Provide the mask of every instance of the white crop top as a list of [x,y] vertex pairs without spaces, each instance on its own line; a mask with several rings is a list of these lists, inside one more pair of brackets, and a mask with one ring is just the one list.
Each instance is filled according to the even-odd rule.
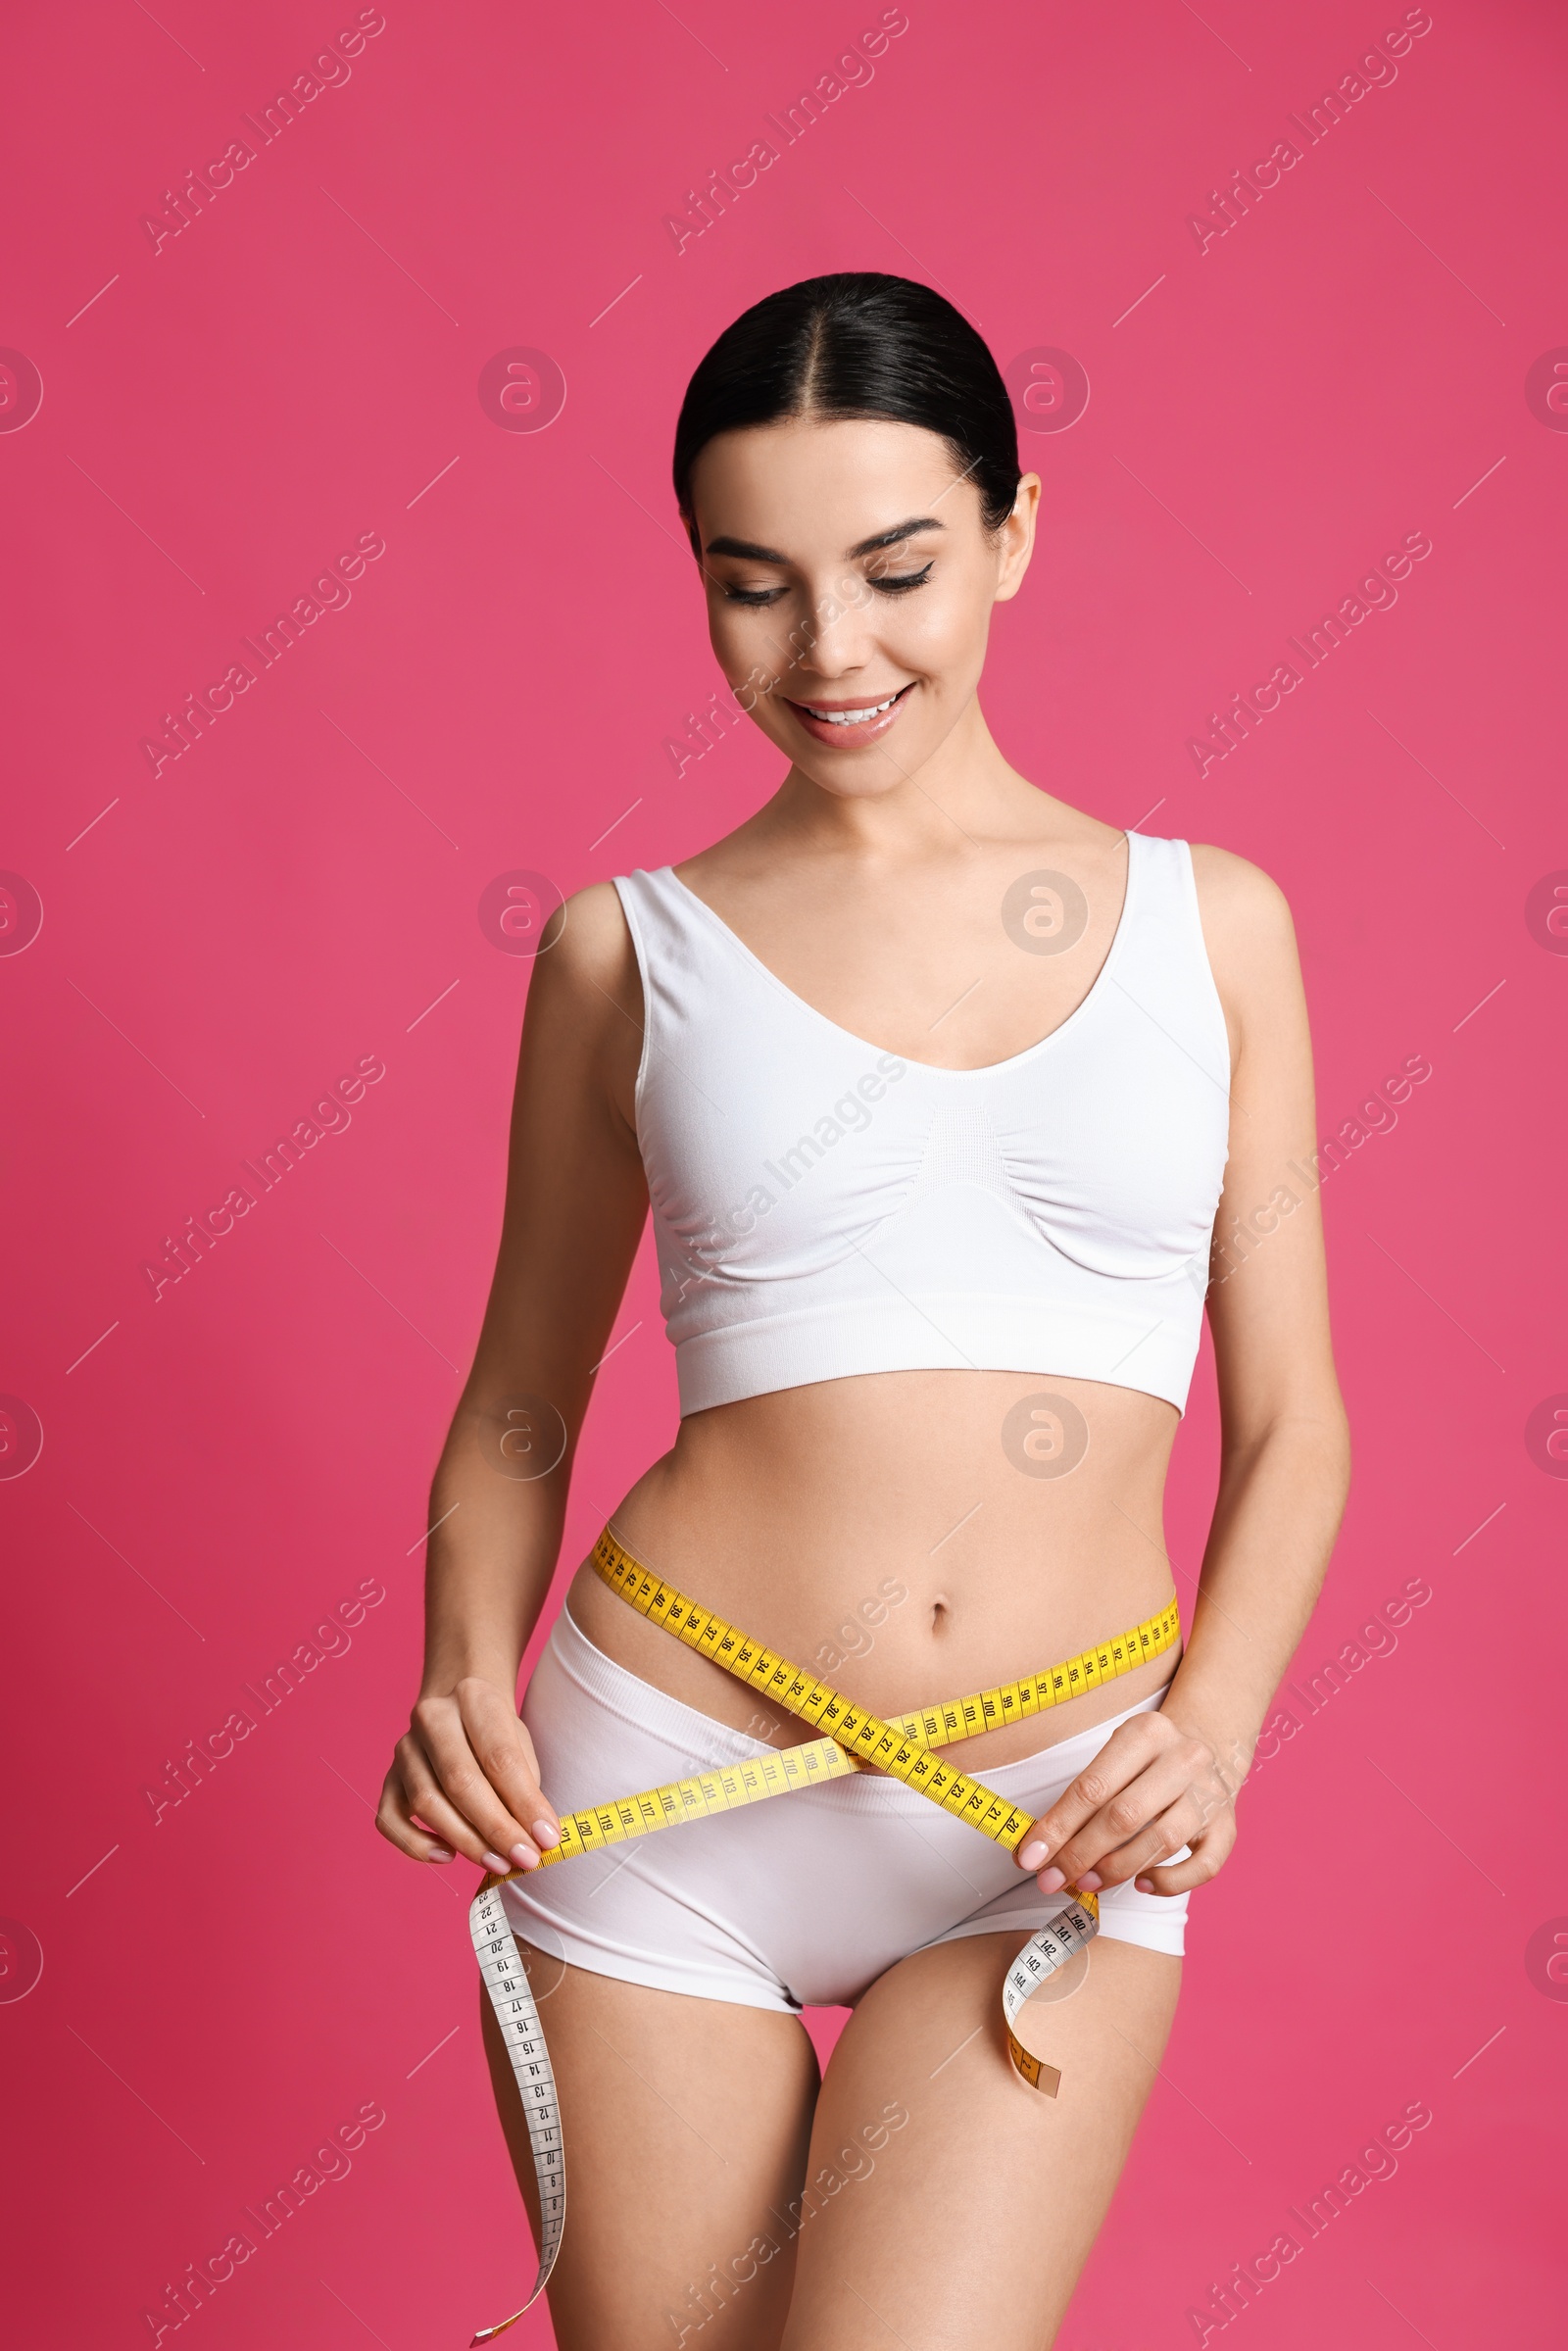
[[1205,951],[1187,843],[1130,834],[1125,904],[1108,955],[1088,996],[1058,1028],[1021,1054],[980,1069],[948,1069],[900,1057],[847,1032],[791,992],[668,867],[615,879],[640,966],[646,1018],[635,1109],[683,1415],[767,1392],[877,1371],[937,1368],[1005,1370],[1079,1378],[1147,1392],[1184,1410],[1199,1343],[1212,1227],[1227,1157],[1229,1053],[1224,1016]]

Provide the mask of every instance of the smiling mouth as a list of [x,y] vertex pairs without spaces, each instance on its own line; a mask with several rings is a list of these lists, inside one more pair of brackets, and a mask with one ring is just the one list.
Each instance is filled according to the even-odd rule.
[[886,713],[912,688],[912,682],[878,703],[851,708],[818,705],[797,702],[793,706],[820,723],[838,726],[849,726],[865,723]]

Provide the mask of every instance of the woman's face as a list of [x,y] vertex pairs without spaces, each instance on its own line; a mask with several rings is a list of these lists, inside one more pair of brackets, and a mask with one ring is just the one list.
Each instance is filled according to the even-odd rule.
[[801,771],[836,797],[877,796],[917,771],[933,757],[972,702],[984,662],[992,607],[1015,594],[1029,563],[1039,476],[1024,477],[1013,514],[995,538],[985,534],[979,491],[960,475],[944,441],[922,428],[885,420],[795,420],[722,434],[703,448],[692,472],[693,519],[702,551],[712,646],[726,677],[760,727]]

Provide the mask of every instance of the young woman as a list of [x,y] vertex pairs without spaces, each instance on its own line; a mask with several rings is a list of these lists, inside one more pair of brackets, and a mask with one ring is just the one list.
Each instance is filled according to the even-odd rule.
[[[1052,2339],[1111,2196],[1171,2025],[1188,1897],[1226,1862],[1254,1739],[1317,1593],[1348,1486],[1347,1429],[1331,1357],[1316,1199],[1290,1202],[1288,1169],[1316,1140],[1307,1025],[1289,914],[1273,883],[1226,851],[1119,831],[1017,774],[990,735],[977,695],[994,609],[1018,595],[1031,558],[1040,479],[1020,472],[1009,398],[984,342],[935,292],[887,275],[832,275],[770,295],[722,334],[693,376],[677,428],[674,478],[721,671],[787,766],[760,812],[686,863],[587,888],[564,907],[535,968],[523,1030],[504,1232],[477,1355],[434,1481],[424,1682],[384,1788],[379,1828],[416,1860],[472,1859],[497,1874],[545,2016],[570,2149],[571,2209],[550,2303],[562,2351],[637,2351],[662,2341],[740,2351],[948,2351]],[[1031,1720],[1006,1720],[948,1754],[1037,1824],[1010,1852],[874,1769],[540,1871],[564,1812],[798,1743],[808,1731],[579,1568],[517,1717],[515,1675],[555,1572],[573,1448],[651,1202],[683,1415],[677,1441],[618,1504],[610,1532],[651,1573],[882,1718],[1010,1683],[1156,1616],[1171,1594],[1161,1494],[1207,1303],[1224,1439],[1219,1497],[1184,1641]],[[1049,1984],[1018,2032],[1062,2074],[1059,2096],[1039,2096],[1008,2063],[1000,1989],[1021,1942],[1078,1888],[1100,1895],[1100,1936]],[[1211,1234],[1274,1202],[1273,1227],[1233,1274],[1209,1284]],[[526,2197],[534,2188],[516,2090],[486,2014],[498,2096]],[[803,2003],[854,2008],[822,2080],[798,2011]]]

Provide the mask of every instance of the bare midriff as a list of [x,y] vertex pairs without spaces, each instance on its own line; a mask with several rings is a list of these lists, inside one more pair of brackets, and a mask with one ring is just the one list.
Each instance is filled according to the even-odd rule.
[[[890,1372],[814,1384],[719,1406],[683,1419],[675,1445],[634,1485],[610,1523],[617,1539],[649,1570],[869,1710],[883,1716],[1017,1680],[1135,1625],[1163,1606],[1174,1584],[1161,1531],[1164,1479],[1179,1416],[1173,1405],[1134,1390],[1039,1374],[959,1370]],[[631,1609],[584,1563],[571,1584],[567,1605],[582,1633],[617,1664],[710,1717],[780,1747],[811,1734]],[[1066,1705],[965,1742],[962,1768],[971,1773],[1028,1755],[1127,1709],[1168,1683],[1180,1652],[1171,1651]],[[1088,1431],[1079,1458],[1083,1430],[1048,1405],[1018,1413],[1028,1398],[1065,1397]]]

